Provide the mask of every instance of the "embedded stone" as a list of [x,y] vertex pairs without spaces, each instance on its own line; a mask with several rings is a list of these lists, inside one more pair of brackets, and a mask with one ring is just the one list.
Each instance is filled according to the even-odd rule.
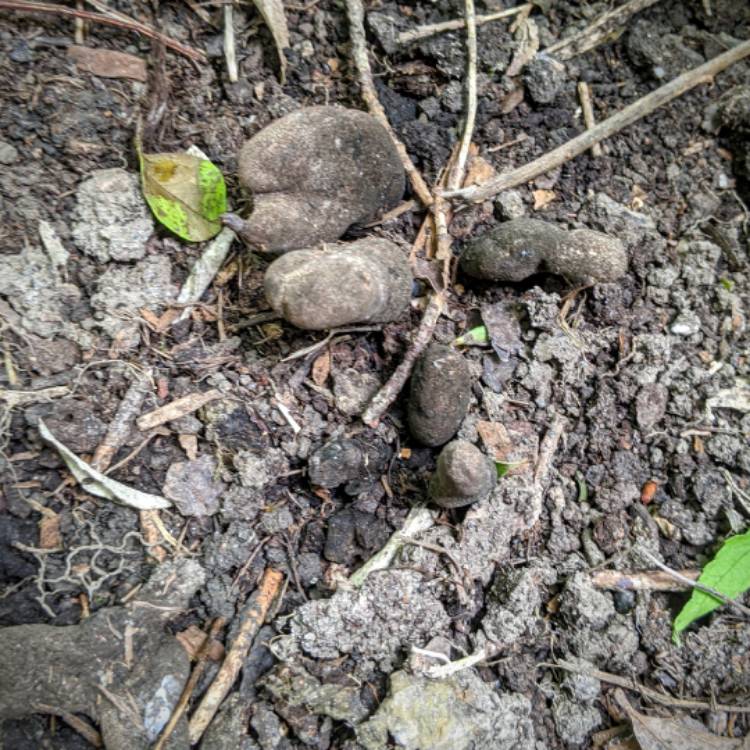
[[411,379],[410,394],[407,417],[410,430],[415,439],[426,446],[438,446],[444,444],[456,434],[467,412],[471,394],[471,377],[467,363],[459,352],[447,346],[432,343],[422,354],[415,365]]
[[497,473],[492,461],[470,442],[462,440],[455,440],[447,445],[442,451],[438,459],[436,471],[429,485],[429,497],[432,502],[444,508],[453,508],[465,506],[485,499],[494,487],[497,479]]
[[367,238],[353,242],[326,247],[308,248],[287,253],[276,260],[269,266],[265,278],[265,295],[271,307],[287,321],[300,328],[310,330],[320,330],[358,323],[390,322],[400,317],[408,305],[411,293],[412,277],[407,258],[395,244],[380,238]]

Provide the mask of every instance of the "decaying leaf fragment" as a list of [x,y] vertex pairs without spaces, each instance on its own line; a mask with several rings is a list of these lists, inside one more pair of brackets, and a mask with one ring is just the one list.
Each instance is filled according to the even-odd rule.
[[282,0],[254,0],[254,3],[270,30],[274,39],[279,59],[280,67],[280,74],[281,82],[284,83],[286,70],[286,59],[284,53],[284,49],[290,47],[289,33]]
[[149,154],[139,153],[140,158],[142,185],[145,198],[157,219],[180,238],[192,242],[201,242],[216,236],[221,230],[220,216],[227,210],[226,188],[222,172],[211,161],[186,153],[165,153]]
[[626,713],[631,723],[634,736],[642,750],[740,750],[743,740],[718,736],[708,732],[703,724],[688,717],[666,718],[644,715],[632,707],[621,689],[616,689],[615,694],[618,703]]
[[40,434],[44,441],[56,449],[75,478],[88,493],[141,510],[151,510],[170,508],[172,503],[162,497],[143,492],[120,483],[95,470],[56,439],[40,417],[38,424]]

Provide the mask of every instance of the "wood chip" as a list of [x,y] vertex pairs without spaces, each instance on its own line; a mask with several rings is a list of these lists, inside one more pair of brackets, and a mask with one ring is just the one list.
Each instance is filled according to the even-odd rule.
[[195,460],[197,457],[198,448],[196,435],[190,434],[180,434],[178,437],[178,441],[180,445],[185,452],[189,460]]
[[[205,632],[195,625],[191,625],[187,629],[176,634],[176,638],[185,649],[191,660],[195,660],[203,644],[208,636]],[[209,645],[207,654],[208,658],[214,661],[219,661],[223,658],[225,651],[224,646],[217,639],[211,639]]]
[[533,210],[540,210],[556,199],[556,193],[552,190],[537,189],[533,191],[534,203]]
[[88,72],[101,77],[110,78],[126,78],[143,82],[147,82],[147,71],[145,61],[138,57],[129,54],[107,49],[97,49],[73,44],[68,50],[68,54],[74,61],[79,71]]
[[136,421],[139,430],[146,431],[165,423],[179,418],[197,410],[206,404],[222,397],[218,390],[214,389],[203,393],[194,393],[175,400],[150,412],[140,416]]
[[329,351],[325,351],[317,357],[312,366],[311,376],[314,383],[319,386],[323,386],[329,376],[331,368],[331,356]]
[[39,546],[43,549],[57,549],[62,548],[62,537],[60,531],[60,519],[58,514],[51,511],[48,513],[44,513],[39,522]]

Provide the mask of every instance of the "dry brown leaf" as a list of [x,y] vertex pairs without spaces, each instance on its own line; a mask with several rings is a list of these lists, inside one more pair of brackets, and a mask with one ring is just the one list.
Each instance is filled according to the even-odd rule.
[[318,356],[313,363],[311,375],[313,381],[316,385],[321,386],[327,381],[331,368],[331,356],[329,351],[325,351]]
[[533,210],[540,210],[556,199],[556,193],[552,190],[537,189],[533,191],[534,203]]
[[189,460],[195,460],[197,457],[198,446],[197,445],[197,439],[196,435],[190,434],[180,434],[178,437],[178,441],[181,447],[185,452]]
[[43,549],[58,549],[62,547],[62,539],[60,531],[60,520],[58,514],[51,511],[49,513],[45,512],[39,522],[39,546]]
[[139,309],[139,313],[141,317],[147,324],[152,330],[157,331],[160,323],[160,317],[147,308],[144,307]]
[[742,740],[718,736],[708,732],[703,724],[689,717],[673,717],[665,718],[648,716],[637,711],[630,704],[622,690],[618,688],[615,692],[615,698],[627,715],[631,723],[633,732],[642,750],[739,750],[742,746]]
[[91,73],[100,77],[113,78],[126,78],[143,82],[147,82],[147,71],[145,61],[133,55],[112,50],[104,49],[97,49],[73,44],[68,50],[68,54],[74,61],[78,70]]
[[[191,625],[186,629],[176,634],[176,637],[187,653],[191,660],[195,660],[207,636],[207,634],[195,625]],[[214,661],[220,661],[224,655],[224,646],[218,641],[212,638],[208,652],[208,658]]]
[[510,438],[506,429],[501,423],[486,421],[479,421],[476,427],[479,435],[485,447],[495,461],[500,461],[505,462],[508,458],[508,453],[512,446]]
[[495,169],[489,162],[479,155],[472,155],[470,158],[466,175],[463,182],[463,187],[467,187],[473,185],[480,185],[492,179],[495,175]]
[[289,48],[290,44],[288,28],[282,0],[254,0],[254,3],[258,9],[271,32],[275,43],[280,64],[281,82],[285,83],[286,67],[287,61],[284,53],[284,49]]
[[505,96],[501,102],[500,108],[501,114],[508,114],[516,108],[524,99],[524,89],[520,87],[515,89]]

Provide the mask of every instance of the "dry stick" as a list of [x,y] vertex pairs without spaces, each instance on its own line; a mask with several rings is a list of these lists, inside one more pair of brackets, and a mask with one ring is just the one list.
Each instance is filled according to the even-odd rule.
[[745,41],[706,63],[679,76],[578,136],[530,163],[480,185],[444,193],[448,197],[458,197],[466,201],[478,201],[487,199],[503,191],[525,183],[560,166],[593,146],[630,125],[698,85],[711,82],[714,76],[750,54],[750,41]]
[[[602,570],[592,576],[591,581],[595,588],[610,590],[655,591],[671,592],[676,591],[683,591],[690,588],[687,584],[676,580],[673,576],[662,571],[650,571],[624,572],[613,570]],[[701,570],[684,570],[679,572],[683,578],[693,581],[699,577]]]
[[33,707],[36,712],[53,715],[60,718],[93,746],[97,748],[105,747],[100,733],[84,720],[73,714],[58,708],[44,704],[35,704]]
[[[584,122],[587,129],[590,130],[596,125],[589,85],[582,81],[578,83],[577,88],[581,104]],[[597,143],[591,147],[591,155],[594,157],[600,157],[602,154],[601,144]]]
[[425,206],[431,205],[433,199],[428,186],[411,160],[404,146],[391,126],[376,93],[368,56],[364,24],[364,12],[361,0],[346,0],[346,6],[349,23],[353,58],[358,71],[363,98],[371,114],[376,117],[387,130],[399,154],[402,163],[416,195]]
[[162,750],[164,746],[179,722],[186,709],[193,692],[205,669],[213,640],[224,626],[225,622],[223,618],[219,617],[214,620],[206,637],[196,657],[196,663],[184,687],[177,704],[170,718],[158,739],[151,750]]
[[466,45],[467,49],[466,105],[467,107],[466,118],[458,155],[448,180],[449,189],[454,190],[461,187],[463,180],[474,128],[477,109],[477,42],[474,0],[465,0]]
[[135,421],[140,431],[146,431],[189,414],[211,402],[221,397],[221,392],[215,389],[204,392],[193,393],[174,400],[141,416]]
[[116,16],[91,12],[53,4],[18,0],[0,0],[0,10],[11,10],[15,11],[49,13],[87,20],[130,30],[149,38],[161,41],[168,47],[191,59],[204,63],[208,61],[203,52],[183,44],[163,34],[150,26],[126,17]]
[[374,427],[398,395],[409,376],[416,360],[430,341],[444,305],[444,297],[442,293],[436,293],[431,296],[413,340],[404,358],[386,383],[378,392],[368,405],[361,419],[367,424]]
[[234,683],[254,638],[264,621],[271,605],[278,593],[284,577],[282,573],[271,568],[267,568],[257,589],[242,612],[240,628],[214,680],[206,692],[201,702],[189,721],[189,738],[192,745],[198,742]]
[[543,50],[543,53],[552,55],[561,60],[566,60],[591,49],[596,46],[607,37],[618,27],[624,25],[631,16],[655,4],[658,0],[630,0],[621,6],[600,16],[591,24],[581,31],[559,41]]
[[731,607],[746,617],[750,617],[750,609],[739,602],[704,584],[686,577],[667,566],[659,560],[647,550],[641,548],[639,551],[661,570],[680,582],[687,586],[698,590],[712,597],[718,601]]
[[[467,24],[466,18],[461,18],[448,21],[431,24],[419,27],[411,31],[401,32],[397,38],[397,43],[401,45],[405,45],[430,36],[447,31],[457,30],[465,27]],[[527,3],[516,7],[497,12],[492,14],[475,16],[476,27],[487,23],[520,14],[529,12],[533,7],[531,3]]]
[[224,6],[224,49],[229,81],[235,84],[238,80],[238,69],[236,55],[234,25],[232,2],[227,2]]
[[586,675],[594,678],[638,693],[652,701],[664,705],[696,711],[720,711],[734,713],[750,713],[750,706],[736,706],[700,701],[696,699],[682,699],[674,698],[642,685],[631,679],[594,669],[581,666],[565,661],[559,661],[555,663],[544,662],[537,664],[537,667],[558,668],[575,673]]

